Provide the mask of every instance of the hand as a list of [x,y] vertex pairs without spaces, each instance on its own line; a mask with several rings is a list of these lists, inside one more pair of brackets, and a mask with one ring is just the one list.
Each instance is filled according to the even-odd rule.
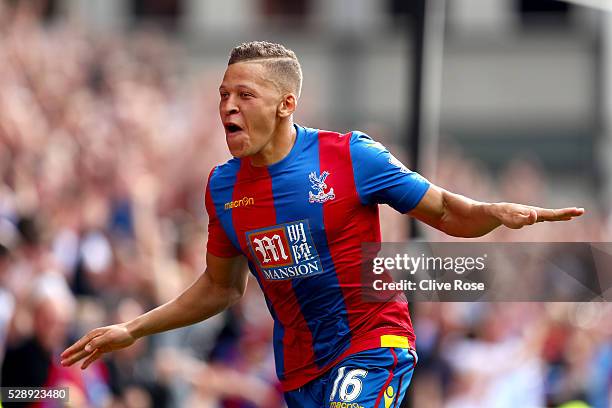
[[64,366],[70,366],[84,358],[87,357],[85,361],[81,364],[81,369],[85,369],[92,363],[98,359],[105,353],[121,349],[129,346],[134,343],[136,339],[130,332],[125,324],[118,324],[94,329],[85,335],[61,354],[61,364]]
[[502,225],[514,229],[519,229],[526,225],[531,225],[537,222],[550,221],[567,221],[584,214],[584,209],[574,207],[558,209],[548,209],[520,204],[508,203],[497,203],[492,205],[492,215],[497,218]]

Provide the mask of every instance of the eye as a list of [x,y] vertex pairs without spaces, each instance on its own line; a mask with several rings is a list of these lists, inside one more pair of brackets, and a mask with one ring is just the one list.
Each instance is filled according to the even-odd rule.
[[224,99],[228,97],[229,95],[229,93],[227,92],[220,92],[220,95],[221,99]]
[[248,92],[241,92],[240,95],[240,97],[245,98],[253,97],[253,94],[252,94]]

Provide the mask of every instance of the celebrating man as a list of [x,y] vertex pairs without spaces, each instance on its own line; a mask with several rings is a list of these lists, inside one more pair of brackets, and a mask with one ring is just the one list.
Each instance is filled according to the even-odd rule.
[[303,127],[292,122],[302,84],[302,70],[295,54],[281,45],[264,42],[248,42],[233,49],[220,88],[219,112],[233,159],[211,170],[206,191],[206,207],[210,218],[206,271],[177,298],[129,322],[92,330],[62,354],[63,364],[70,365],[84,358],[84,369],[104,353],[126,347],[140,337],[202,321],[224,310],[243,296],[247,281],[246,263],[260,285],[275,323],[274,338],[276,369],[289,407],[398,407],[409,384],[417,358],[414,349],[415,338],[404,296],[398,296],[385,303],[364,302],[359,278],[362,242],[381,242],[377,204],[388,204],[452,236],[479,237],[502,225],[515,229],[541,221],[563,221],[583,214],[583,209],[569,208],[554,210],[510,203],[480,203],[435,186],[402,164],[383,147],[361,132],[342,134]]

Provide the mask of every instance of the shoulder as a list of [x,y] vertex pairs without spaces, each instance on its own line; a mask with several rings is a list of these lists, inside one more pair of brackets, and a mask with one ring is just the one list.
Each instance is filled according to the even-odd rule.
[[377,157],[389,153],[385,146],[379,142],[375,140],[365,133],[360,131],[353,131],[351,135],[350,144],[351,154],[355,156],[373,157]]
[[376,158],[389,153],[385,146],[376,141],[367,134],[358,130],[354,130],[344,133],[301,126],[296,124],[299,130],[306,138],[308,146],[314,146],[318,145],[320,151],[335,153],[337,155],[348,155],[353,158],[363,159],[372,158]]
[[370,136],[363,132],[358,130],[353,130],[346,133],[342,133],[333,131],[323,130],[316,129],[319,139],[328,142],[346,144],[351,146],[377,147],[384,148],[381,144],[372,139]]
[[407,172],[407,170],[401,162],[391,154],[389,150],[381,143],[373,139],[368,135],[359,131],[353,131],[350,142],[350,152],[352,160],[362,164],[366,163],[373,166],[373,169],[381,166],[385,167],[389,165],[400,168],[403,172]]
[[216,166],[212,168],[209,174],[208,179],[208,184],[209,188],[216,187],[222,187],[225,185],[234,183],[236,176],[240,168],[240,159],[233,158],[222,164]]
[[331,150],[340,155],[348,155],[353,158],[362,159],[376,157],[381,154],[388,153],[387,149],[380,143],[371,138],[368,134],[358,130],[354,130],[349,132],[344,133],[319,129],[304,128],[307,134],[314,135],[313,139],[317,140],[320,148],[327,152]]
[[370,137],[365,133],[361,131],[357,130],[352,130],[348,132],[344,133],[338,131],[334,131],[317,128],[314,128],[295,123],[295,125],[300,132],[304,132],[308,136],[315,136],[326,138],[346,139],[350,139],[358,137],[364,137],[370,139]]
[[350,145],[353,135],[357,132],[353,131],[345,133],[334,131],[304,127],[304,131],[307,138],[313,141],[317,141],[320,147],[324,147],[327,149],[331,148],[346,149]]
[[365,148],[377,150],[386,150],[386,148],[380,143],[376,141],[367,134],[363,132],[359,131],[352,131],[350,141],[351,147],[361,148]]

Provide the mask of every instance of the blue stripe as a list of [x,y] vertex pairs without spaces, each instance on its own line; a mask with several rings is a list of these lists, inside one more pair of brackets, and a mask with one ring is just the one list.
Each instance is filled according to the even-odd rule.
[[233,201],[233,192],[237,177],[237,174],[240,167],[240,161],[237,159],[232,159],[226,163],[216,167],[210,179],[210,192],[213,203],[215,207],[216,214],[226,234],[234,246],[241,252],[241,248],[234,227],[231,211],[226,211],[224,207],[225,203]]
[[[237,159],[233,159],[215,169],[210,180],[210,192],[217,216],[221,223],[225,232],[230,240],[237,249],[241,250],[238,238],[235,230],[231,211],[226,211],[224,207],[225,203],[233,201],[233,194],[238,172],[240,168],[240,161]],[[268,308],[275,322],[273,339],[274,343],[274,347],[276,370],[280,380],[284,378],[284,369],[283,346],[284,328],[279,321],[275,312],[267,296],[264,296]],[[249,260],[248,265],[251,272],[255,277],[262,290],[265,294],[255,266]]]
[[275,367],[278,378],[282,381],[285,379],[284,370],[284,351],[283,344],[284,332],[284,328],[282,324],[274,312],[271,305],[266,296],[266,302],[274,320],[273,338],[275,362]]
[[292,280],[292,286],[304,318],[312,334],[315,362],[321,368],[336,358],[350,346],[350,330],[346,306],[328,246],[324,224],[322,203],[309,203],[309,193],[311,186],[307,175],[313,171],[320,175],[318,132],[317,130],[298,127],[298,139],[294,148],[299,150],[292,161],[281,166],[269,166],[277,220],[277,225],[307,218],[311,234],[323,267],[323,273],[312,276]]
[[[281,381],[284,380],[284,363],[283,346],[284,328],[277,316],[267,296],[264,295],[265,301],[269,311],[274,321],[273,339],[275,362],[275,367],[277,375]],[[255,277],[263,293],[265,294],[264,288],[261,281],[254,264],[253,265],[249,260],[248,265],[251,272]]]

